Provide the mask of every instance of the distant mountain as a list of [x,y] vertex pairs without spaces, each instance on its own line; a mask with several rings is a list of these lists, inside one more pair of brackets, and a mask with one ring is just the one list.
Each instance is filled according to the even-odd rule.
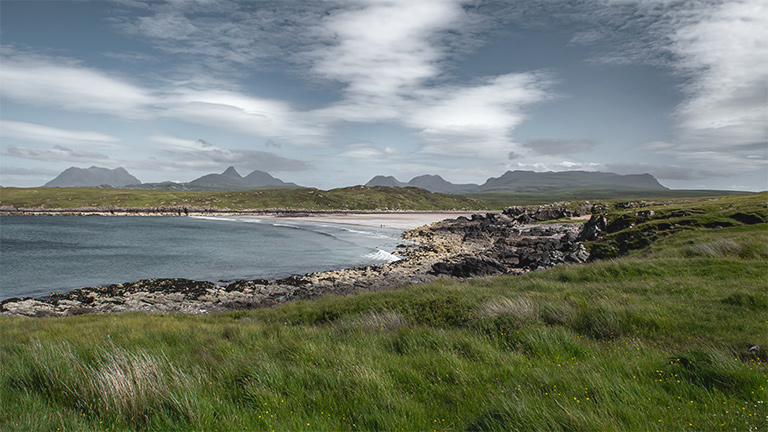
[[129,185],[136,185],[141,184],[140,180],[130,174],[123,167],[111,169],[93,166],[86,169],[83,168],[71,167],[64,171],[55,178],[44,185],[43,187],[97,187],[101,186],[122,187]]
[[230,166],[222,174],[207,174],[188,183],[198,185],[246,185],[247,183],[245,179],[238,173],[234,167]]
[[471,190],[479,186],[475,184],[454,184],[447,181],[438,175],[422,175],[409,180],[408,185],[417,187],[438,193],[452,193]]
[[497,178],[490,178],[474,191],[479,192],[524,192],[537,193],[561,190],[592,189],[633,190],[669,190],[662,185],[650,174],[624,175],[605,172],[570,171],[560,172],[538,172],[517,170],[508,172]]
[[378,175],[373,178],[364,185],[367,186],[375,186],[398,187],[406,187],[411,186],[407,183],[404,183],[399,181],[392,176],[384,176]]
[[453,184],[445,180],[441,177],[437,175],[424,175],[416,177],[408,182],[402,182],[391,176],[383,176],[379,175],[371,179],[365,186],[409,187],[416,187],[438,193],[454,193],[469,190],[477,187],[479,185],[471,184]]
[[263,171],[255,170],[243,178],[249,184],[253,185],[266,186],[297,186],[296,184],[282,181]]
[[518,171],[509,171],[497,178],[489,178],[483,185],[469,184],[453,184],[436,175],[424,175],[416,177],[407,183],[402,182],[391,176],[376,176],[368,182],[365,186],[418,187],[432,192],[443,193],[500,192],[517,192],[542,193],[567,190],[588,189],[627,190],[669,190],[662,185],[650,174],[621,175],[613,173],[577,171],[555,172]]
[[237,186],[239,190],[245,187],[262,188],[266,186],[289,187],[299,187],[293,183],[288,183],[276,178],[265,172],[256,170],[244,177],[239,174],[234,167],[230,166],[222,174],[209,174],[189,182],[190,185],[201,186]]

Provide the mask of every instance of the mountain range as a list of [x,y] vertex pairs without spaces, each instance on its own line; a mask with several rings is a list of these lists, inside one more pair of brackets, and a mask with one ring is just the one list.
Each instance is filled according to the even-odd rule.
[[491,177],[483,185],[471,184],[453,184],[436,175],[425,175],[414,178],[407,183],[402,182],[391,176],[375,176],[365,186],[417,187],[429,190],[433,192],[450,193],[508,192],[529,193],[542,193],[565,190],[588,189],[635,190],[669,190],[662,185],[650,174],[642,174],[622,175],[605,172],[572,171],[558,172],[540,172],[516,170],[508,171],[499,177]]
[[265,172],[256,170],[244,177],[239,174],[234,167],[230,166],[222,174],[209,174],[194,180],[188,183],[195,185],[204,185],[208,186],[223,185],[255,187],[275,186],[280,187],[299,187],[293,183],[288,183],[276,178]]
[[[499,177],[491,177],[483,185],[471,184],[455,184],[447,181],[438,175],[424,175],[416,177],[407,182],[402,182],[391,176],[375,176],[365,186],[416,187],[433,192],[454,194],[492,192],[543,193],[567,190],[588,189],[632,190],[669,190],[649,174],[622,175],[605,172],[570,171],[560,172],[538,172],[517,170],[508,171]],[[300,188],[301,186],[280,180],[265,172],[256,170],[243,178],[232,165],[220,174],[208,174],[187,183],[164,182],[160,183],[142,183],[123,168],[112,169],[93,167],[85,169],[72,167],[63,172],[53,180],[47,183],[44,187],[70,187],[79,186],[102,187],[121,187],[133,189],[219,191],[259,189]]]

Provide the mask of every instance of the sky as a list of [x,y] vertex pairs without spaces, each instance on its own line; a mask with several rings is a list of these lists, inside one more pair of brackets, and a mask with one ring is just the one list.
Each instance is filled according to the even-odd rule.
[[325,189],[363,184],[376,175],[392,175],[404,182],[423,174],[436,174],[453,183],[482,183],[509,170],[554,171],[580,170],[653,175],[665,186],[676,189],[768,190],[768,2],[764,0],[491,0],[326,0],[18,1],[0,0],[0,186],[39,187],[69,167],[123,167],[143,182],[186,181],[233,166],[243,175],[259,169],[288,182]]

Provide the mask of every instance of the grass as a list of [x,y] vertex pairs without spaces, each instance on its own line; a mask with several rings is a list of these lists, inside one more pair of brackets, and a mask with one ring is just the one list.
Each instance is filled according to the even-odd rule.
[[575,189],[571,190],[550,191],[545,193],[519,192],[488,192],[464,194],[465,196],[474,198],[487,203],[489,207],[498,209],[511,206],[543,205],[554,202],[591,201],[625,201],[629,199],[660,200],[668,200],[686,198],[695,198],[718,197],[729,195],[736,196],[750,195],[750,192],[711,190],[620,190],[598,189]]
[[215,192],[165,191],[88,188],[0,188],[0,206],[16,208],[56,208],[65,209],[95,207],[120,208],[146,208],[169,207],[208,208],[239,210],[256,209],[348,210],[470,210],[485,209],[485,204],[474,198],[433,193],[417,188],[397,188],[357,186],[326,191],[311,188]]
[[[30,319],[0,316],[0,430],[514,430],[573,431],[766,430],[768,426],[768,307],[767,224],[738,224],[725,228],[687,225],[617,258],[580,265],[568,265],[523,276],[445,281],[347,297],[330,296],[266,309],[201,316],[130,313]],[[718,214],[721,203],[706,202],[668,204],[691,209],[703,206],[702,220],[720,220],[733,213]],[[728,211],[748,213],[755,204],[748,197],[732,200]]]

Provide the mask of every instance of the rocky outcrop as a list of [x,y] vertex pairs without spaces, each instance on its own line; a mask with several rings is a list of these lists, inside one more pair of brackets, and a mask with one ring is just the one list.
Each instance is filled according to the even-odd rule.
[[404,241],[395,253],[403,259],[388,264],[298,275],[276,281],[250,280],[217,283],[184,279],[150,279],[129,283],[77,289],[63,294],[53,294],[44,299],[8,299],[0,303],[0,314],[31,316],[54,316],[131,311],[203,313],[264,307],[299,299],[310,299],[331,293],[343,295],[366,291],[377,291],[446,278],[463,278],[504,274],[519,274],[549,268],[560,264],[585,262],[589,256],[580,239],[591,237],[582,223],[560,223],[544,225],[525,224],[520,221],[555,219],[574,215],[572,210],[550,208],[527,209],[513,208],[500,213],[478,214],[440,222],[403,233]]

